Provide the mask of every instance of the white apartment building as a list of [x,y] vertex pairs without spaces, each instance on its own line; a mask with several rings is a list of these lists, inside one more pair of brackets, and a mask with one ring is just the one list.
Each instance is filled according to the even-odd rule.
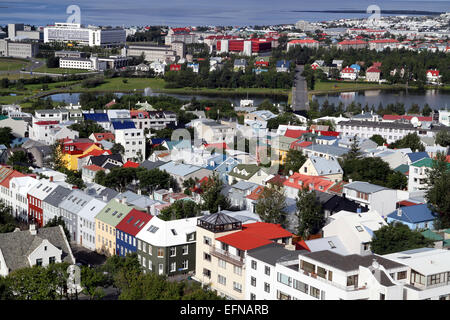
[[24,177],[15,177],[10,180],[9,185],[9,189],[11,197],[11,202],[12,212],[15,217],[23,221],[28,221],[28,201],[27,194],[32,188],[38,184],[39,180],[33,178],[29,176]]
[[95,217],[106,205],[106,203],[97,199],[92,199],[78,212],[79,222],[79,237],[78,241],[80,245],[90,250],[95,251],[95,241],[96,237],[95,228]]
[[439,110],[439,123],[444,124],[442,125],[450,126],[450,111],[446,110]]
[[355,254],[344,256],[328,250],[314,252],[300,251],[297,258],[278,262],[275,269],[277,279],[274,285],[274,293],[272,299],[281,300],[403,300],[404,279],[406,279],[408,267],[400,263],[375,255],[369,255],[363,256]]
[[55,23],[55,25],[44,27],[44,43],[53,42],[74,42],[82,45],[91,46],[98,46],[107,47],[124,45],[126,41],[126,33],[124,29],[120,28],[101,28],[93,26],[84,27],[80,24],[72,23]]
[[125,152],[123,157],[124,161],[144,161],[146,154],[146,143],[143,129],[122,129],[118,130],[115,130],[115,142],[120,144],[125,148]]
[[416,249],[384,255],[382,257],[408,266],[404,289],[404,300],[450,300],[450,251],[441,249],[429,248]]
[[380,216],[385,217],[390,213],[396,209],[396,204],[398,200],[404,200],[402,199],[398,199],[398,195],[397,190],[391,189],[366,182],[359,181],[355,181],[344,185],[343,192],[345,197],[356,202],[369,209],[377,212]]
[[60,68],[69,69],[92,70],[92,71],[105,70],[107,69],[107,62],[100,59],[96,57],[84,58],[72,58],[68,57],[66,58],[60,58],[59,62],[59,66]]
[[35,57],[39,51],[39,44],[31,42],[13,42],[9,40],[5,39],[0,39],[0,56],[26,59],[27,58]]
[[173,50],[171,46],[165,45],[152,45],[135,44],[126,46],[122,49],[121,54],[128,57],[139,57],[144,53],[144,59],[149,62],[157,61],[162,62],[166,61],[167,62],[175,62],[177,57],[177,51]]
[[[429,158],[424,158],[413,163],[409,165],[408,186],[408,191],[410,192],[419,191],[423,191],[427,190],[428,186],[427,184],[428,174],[432,168],[433,160]],[[448,163],[448,168],[450,171],[450,166]]]
[[234,127],[227,125],[208,119],[194,119],[191,124],[197,134],[199,139],[203,139],[207,143],[232,142],[236,133],[236,129]]

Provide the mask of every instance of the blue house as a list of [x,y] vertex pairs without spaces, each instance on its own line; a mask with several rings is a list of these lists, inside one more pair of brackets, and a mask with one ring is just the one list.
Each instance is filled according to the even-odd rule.
[[151,219],[153,216],[146,212],[133,209],[121,221],[116,227],[116,254],[119,256],[125,256],[130,253],[137,252],[136,236]]
[[417,205],[401,207],[391,213],[387,217],[387,222],[390,223],[395,222],[399,222],[408,225],[409,228],[413,230],[420,229],[434,229],[434,220],[436,219],[436,215],[428,208],[427,204],[420,204]]

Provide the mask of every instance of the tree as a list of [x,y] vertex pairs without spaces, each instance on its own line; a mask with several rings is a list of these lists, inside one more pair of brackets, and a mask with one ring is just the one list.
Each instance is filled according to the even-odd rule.
[[228,209],[231,205],[229,201],[221,192],[223,187],[223,183],[217,175],[212,175],[204,185],[204,192],[200,195],[203,202],[202,206],[204,210],[209,210],[211,214],[219,211],[219,206],[221,210]]
[[62,171],[67,175],[66,180],[66,182],[75,186],[79,189],[84,189],[86,186],[82,178],[82,174],[81,171],[74,170],[70,170],[67,169]]
[[110,151],[111,151],[112,154],[121,154],[123,156],[125,152],[125,148],[119,143],[114,143],[114,144]]
[[407,225],[397,222],[382,227],[376,231],[374,233],[371,244],[371,249],[373,253],[381,255],[408,250],[425,247],[433,245],[433,241],[425,238],[423,236],[419,231],[411,230]]
[[430,114],[431,114],[433,110],[431,108],[428,104],[428,103],[426,104],[425,105],[422,110],[422,115],[425,116],[430,116]]
[[309,191],[307,185],[303,189],[299,190],[298,194],[298,198],[296,201],[296,215],[298,219],[298,235],[307,240],[310,235],[317,234],[321,229],[325,223],[325,217],[320,203],[317,199],[315,191]]
[[154,190],[157,190],[163,188],[171,188],[175,190],[179,189],[177,182],[171,177],[169,173],[160,170],[156,168],[149,170],[137,170],[136,174],[139,181],[139,186],[141,190],[144,190],[150,193]]
[[63,158],[62,149],[63,147],[61,142],[57,140],[51,147],[51,158],[50,162],[53,169],[59,171],[63,170],[67,168],[67,163]]
[[450,146],[450,132],[449,132],[445,130],[442,130],[438,132],[435,137],[435,143],[438,144],[443,147],[447,147]]
[[14,231],[17,226],[17,223],[12,214],[12,209],[11,207],[6,205],[3,200],[0,200],[0,233],[6,233]]
[[360,159],[361,155],[361,153],[358,141],[358,137],[356,135],[353,137],[353,141],[350,148],[349,152],[343,156],[344,160],[347,161],[357,160]]
[[290,149],[287,153],[286,160],[282,167],[282,169],[283,175],[287,175],[290,174],[290,171],[294,172],[298,172],[302,165],[306,162],[307,158],[304,156],[302,151],[294,150],[295,149]]
[[4,144],[5,146],[9,148],[11,140],[14,139],[14,135],[12,133],[12,129],[9,127],[4,127],[0,128],[0,144]]
[[436,157],[433,161],[432,168],[428,172],[427,181],[428,189],[425,196],[430,210],[437,213],[437,219],[435,222],[435,228],[437,229],[450,228],[450,166],[446,161],[446,156],[442,153],[438,153]]
[[63,229],[68,241],[70,242],[71,236],[70,238],[70,233],[66,226],[66,225],[62,217],[60,216],[55,216],[55,217],[48,221],[44,228],[51,227],[53,227],[61,225],[63,228]]
[[401,139],[400,139],[389,145],[389,148],[394,149],[399,148],[409,148],[414,152],[418,151],[422,152],[425,151],[425,148],[421,141],[419,136],[415,133],[409,133]]
[[408,182],[406,176],[402,173],[398,171],[393,171],[392,173],[388,175],[387,180],[387,187],[391,188],[392,189],[397,189],[404,190],[407,188]]
[[81,285],[83,289],[83,293],[89,296],[91,300],[95,300],[103,298],[105,294],[102,288],[108,286],[108,280],[106,276],[100,269],[96,268],[91,268],[86,266],[82,266],[81,271]]
[[279,224],[284,226],[286,218],[286,214],[285,210],[286,204],[286,198],[283,192],[281,192],[273,188],[264,187],[264,188],[257,201],[255,207],[255,211],[264,222],[271,223]]
[[382,146],[386,143],[388,142],[380,135],[377,134],[370,137],[370,140],[374,141],[378,146]]
[[80,123],[75,123],[69,126],[69,128],[78,132],[79,134],[79,138],[87,138],[93,133],[100,133],[105,132],[104,128],[95,122],[91,120],[87,120]]
[[200,215],[201,211],[199,206],[194,201],[186,200],[178,200],[168,207],[164,208],[158,216],[161,219],[167,221],[188,218],[195,217]]

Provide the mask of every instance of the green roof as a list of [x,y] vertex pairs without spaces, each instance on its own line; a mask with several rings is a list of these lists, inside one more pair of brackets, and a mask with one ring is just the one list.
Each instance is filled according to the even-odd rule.
[[450,245],[450,239],[447,239],[443,241],[443,247],[449,247]]
[[[411,164],[412,166],[421,167],[425,167],[432,168],[434,159],[428,158],[424,158],[422,159],[417,161]],[[450,163],[447,163],[447,167],[450,171]]]
[[97,214],[95,218],[115,228],[125,217],[133,208],[133,207],[120,203],[118,199],[114,198],[115,199],[110,200],[106,206]]
[[446,229],[445,228],[444,233],[446,233],[450,234],[450,228]]
[[403,174],[407,174],[409,171],[409,166],[405,164],[403,164],[399,166],[394,169],[394,171],[397,171],[402,173]]
[[434,232],[428,229],[420,233],[426,238],[435,241],[442,241],[445,239],[437,233]]
[[[228,175],[236,177],[244,180],[248,180],[250,178],[260,170],[261,168],[259,167],[255,164],[238,164],[230,173],[229,171]],[[235,172],[235,170],[240,170],[238,171],[245,170],[248,174],[249,175],[245,175]]]
[[4,115],[0,115],[0,120],[4,120],[8,118],[8,116]]

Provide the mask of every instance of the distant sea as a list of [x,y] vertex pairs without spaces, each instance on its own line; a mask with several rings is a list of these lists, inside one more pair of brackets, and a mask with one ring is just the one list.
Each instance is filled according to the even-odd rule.
[[[65,22],[68,16],[65,9],[70,5],[78,5],[81,10],[81,23],[87,24],[121,26],[152,25],[186,26],[197,25],[222,25],[231,26],[282,24],[294,23],[299,20],[313,21],[325,21],[346,18],[368,18],[370,14],[365,13],[368,6],[374,4],[378,5],[381,10],[381,15],[393,15],[383,14],[383,10],[412,10],[442,12],[450,12],[450,0],[432,1],[392,0],[346,0],[342,1],[330,0],[318,0],[314,1],[300,0],[171,0],[83,0],[71,1],[49,0],[28,0],[4,1],[0,0],[0,25],[11,23],[23,23],[37,25],[45,25],[57,22]],[[329,11],[351,11],[346,13]],[[313,10],[317,12],[304,12]]]

